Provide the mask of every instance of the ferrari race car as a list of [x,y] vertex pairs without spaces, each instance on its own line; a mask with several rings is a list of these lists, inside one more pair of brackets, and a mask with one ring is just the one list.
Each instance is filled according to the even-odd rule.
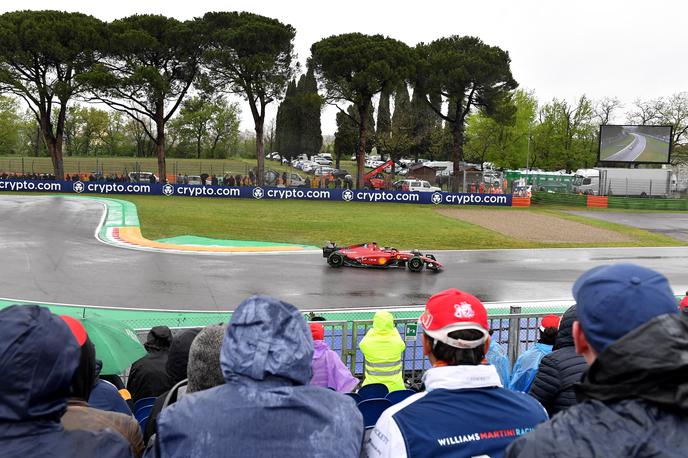
[[408,267],[409,271],[420,272],[424,267],[437,273],[443,266],[432,254],[423,255],[420,251],[415,250],[408,252],[399,251],[395,248],[385,247],[379,247],[376,242],[372,242],[344,247],[338,247],[334,242],[328,242],[323,248],[323,255],[331,267],[337,268],[342,266],[376,268],[401,268]]

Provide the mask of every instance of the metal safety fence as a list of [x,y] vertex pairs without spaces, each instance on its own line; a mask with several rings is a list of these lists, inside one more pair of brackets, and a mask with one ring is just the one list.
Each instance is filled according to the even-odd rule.
[[[558,307],[551,312],[523,313],[521,306],[510,306],[509,313],[490,315],[488,319],[494,342],[502,346],[512,365],[521,353],[529,349],[539,338],[538,330],[542,317],[548,314],[562,315],[564,308]],[[359,348],[360,342],[373,325],[373,319],[363,320],[338,320],[318,321],[325,329],[324,339],[332,350],[339,354],[342,360],[355,376],[363,378],[365,358]],[[401,359],[404,378],[410,386],[420,386],[423,373],[430,368],[430,363],[423,353],[421,334],[417,316],[413,318],[395,318],[395,325],[406,346]],[[170,326],[175,334],[196,326],[175,326]],[[145,340],[148,330],[139,328],[137,334],[143,343]]]
[[[539,336],[538,329],[542,318],[547,313],[520,313],[520,307],[515,307],[515,313],[490,316],[489,321],[493,342],[502,346],[509,358],[512,365],[520,354],[536,343]],[[373,324],[373,320],[357,320],[355,321],[333,321],[319,322],[325,327],[325,340],[333,350],[341,355],[342,360],[356,376],[363,377],[364,357],[359,348],[360,342]],[[423,373],[430,368],[430,363],[423,353],[421,334],[417,319],[396,319],[395,325],[406,346],[402,358],[402,368],[405,380],[411,385],[419,385]]]

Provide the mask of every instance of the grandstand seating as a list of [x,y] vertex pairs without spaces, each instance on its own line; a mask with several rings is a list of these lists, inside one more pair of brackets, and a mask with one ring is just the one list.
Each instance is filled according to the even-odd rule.
[[362,400],[361,396],[357,393],[353,393],[346,393],[344,394],[352,398],[356,403],[357,404],[361,402]]
[[140,409],[143,407],[148,406],[152,406],[155,402],[156,398],[154,397],[145,397],[147,398],[142,398],[136,401],[134,405],[133,412],[136,413]]
[[388,393],[384,398],[388,400],[393,404],[400,402],[416,393],[415,391],[407,389],[403,390],[396,390]]
[[373,428],[383,411],[392,406],[392,401],[382,398],[365,399],[359,403],[358,407],[363,416],[365,428]]
[[153,404],[149,404],[151,405],[144,406],[138,409],[134,414],[135,417],[137,421],[140,424],[145,420],[148,418],[153,407]]
[[384,398],[389,391],[386,385],[379,383],[374,383],[365,385],[359,389],[358,394],[361,398],[361,400],[364,400],[376,398]]

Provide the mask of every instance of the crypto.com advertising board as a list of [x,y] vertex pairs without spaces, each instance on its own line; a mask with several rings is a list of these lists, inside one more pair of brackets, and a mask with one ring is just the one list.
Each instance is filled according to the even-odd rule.
[[164,184],[91,182],[87,181],[49,181],[16,179],[18,180],[0,180],[0,191],[73,193],[78,195],[101,194],[183,196],[188,197],[208,197],[234,199],[299,200],[358,202],[370,202],[459,205],[512,206],[512,198],[511,194],[489,194],[434,192],[430,193],[395,191],[301,188],[261,187],[240,187]]

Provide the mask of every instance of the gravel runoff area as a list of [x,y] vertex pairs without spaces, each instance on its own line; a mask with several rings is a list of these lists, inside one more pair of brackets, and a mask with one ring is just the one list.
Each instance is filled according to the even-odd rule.
[[515,211],[505,211],[501,209],[437,209],[440,214],[480,226],[513,238],[527,241],[551,243],[597,243],[628,242],[634,240],[630,237],[610,230],[595,227],[566,219],[525,210]]

